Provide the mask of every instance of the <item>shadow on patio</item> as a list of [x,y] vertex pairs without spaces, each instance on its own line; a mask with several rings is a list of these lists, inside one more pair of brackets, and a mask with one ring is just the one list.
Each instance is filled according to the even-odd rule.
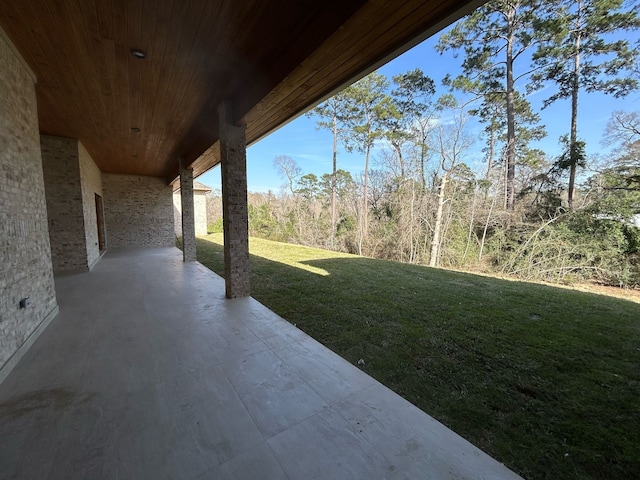
[[0,478],[181,479],[207,478],[254,479],[477,478],[510,479],[519,477],[436,421],[251,298],[225,300],[223,280],[199,263],[183,263],[180,250],[168,248],[110,251],[90,274],[59,276],[56,283],[60,313],[0,387]]

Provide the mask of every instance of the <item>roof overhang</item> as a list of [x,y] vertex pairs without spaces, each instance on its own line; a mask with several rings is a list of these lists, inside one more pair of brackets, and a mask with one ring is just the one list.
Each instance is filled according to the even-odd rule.
[[[478,6],[484,1],[422,0],[277,0],[226,0],[222,1],[136,0],[25,0],[15,1],[1,0],[0,5],[0,25],[35,74],[41,133],[79,139],[103,172],[160,176],[172,181],[178,175],[178,158],[182,156],[197,176],[219,163],[217,106],[225,99],[233,101],[235,122],[246,124],[247,143],[251,144],[354,81],[443,28]],[[136,49],[145,53],[143,60],[132,54]]]

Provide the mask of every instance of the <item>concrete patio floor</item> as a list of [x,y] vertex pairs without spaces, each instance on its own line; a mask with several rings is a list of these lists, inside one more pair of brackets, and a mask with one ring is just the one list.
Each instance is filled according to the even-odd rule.
[[251,298],[226,301],[222,279],[198,263],[183,263],[179,249],[118,250],[107,253],[91,273],[57,277],[56,283],[60,313],[0,386],[0,479],[417,479],[517,479],[517,475]]

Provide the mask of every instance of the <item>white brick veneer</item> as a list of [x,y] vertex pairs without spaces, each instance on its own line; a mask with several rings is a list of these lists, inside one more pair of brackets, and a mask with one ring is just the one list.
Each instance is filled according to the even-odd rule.
[[[47,216],[39,137],[35,88],[35,79],[0,29],[0,374],[0,381],[4,378],[37,335],[57,311],[47,220]],[[19,309],[20,298],[30,297],[32,304],[29,308]]]
[[108,248],[131,247],[154,247],[171,246],[175,244],[173,213],[172,188],[162,178],[131,175],[103,174],[104,205]]

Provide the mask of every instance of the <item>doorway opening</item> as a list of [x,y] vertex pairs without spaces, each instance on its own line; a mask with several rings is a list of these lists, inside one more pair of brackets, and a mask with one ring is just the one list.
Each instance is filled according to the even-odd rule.
[[103,200],[101,196],[95,193],[96,218],[97,222],[98,244],[100,253],[102,253],[106,248],[105,234],[104,223]]

